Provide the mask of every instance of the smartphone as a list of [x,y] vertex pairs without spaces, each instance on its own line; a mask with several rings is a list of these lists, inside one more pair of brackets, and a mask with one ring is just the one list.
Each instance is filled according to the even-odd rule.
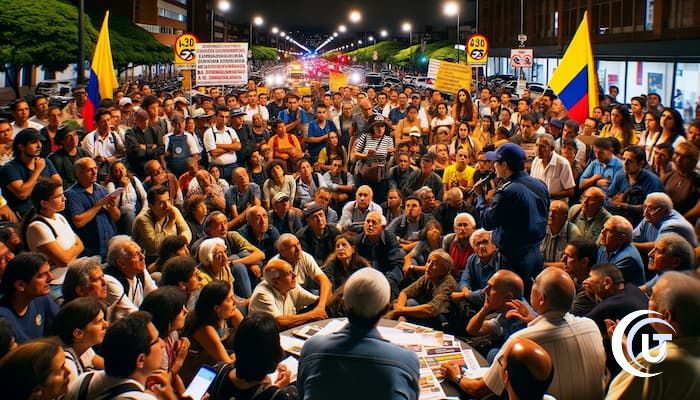
[[184,393],[185,396],[190,396],[194,400],[201,400],[203,396],[204,396],[216,375],[216,371],[207,365],[203,365],[198,371],[196,375]]
[[108,195],[115,197],[119,196],[124,190],[124,188],[122,187],[118,187],[111,193]]

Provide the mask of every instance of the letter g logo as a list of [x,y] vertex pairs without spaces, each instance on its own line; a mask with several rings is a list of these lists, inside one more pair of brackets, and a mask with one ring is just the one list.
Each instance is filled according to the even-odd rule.
[[[631,327],[628,336],[626,347],[623,347],[622,339],[629,324],[635,319],[641,316],[652,314],[661,315],[660,313],[648,310],[641,310],[629,314],[622,319],[617,325],[612,336],[611,342],[613,354],[615,359],[622,369],[634,376],[645,378],[654,376],[660,373],[651,374],[641,371],[644,367],[638,363],[633,352],[632,347],[633,340],[639,329],[648,324],[655,323],[666,325],[674,331],[670,324],[659,318],[646,318],[638,322]],[[648,363],[660,363],[666,358],[666,342],[672,339],[672,334],[657,334],[651,335],[654,340],[658,342],[659,352],[658,356],[652,356],[649,352],[650,348],[649,339],[649,334],[642,334],[642,348],[641,355]],[[625,352],[636,366],[631,365],[627,360],[625,356]]]

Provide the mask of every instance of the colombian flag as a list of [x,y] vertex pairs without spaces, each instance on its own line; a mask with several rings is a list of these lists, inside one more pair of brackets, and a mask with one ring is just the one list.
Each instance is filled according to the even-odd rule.
[[82,110],[83,122],[85,129],[89,132],[95,129],[94,117],[94,113],[102,98],[113,98],[113,91],[117,88],[118,84],[114,71],[108,28],[108,23],[109,11],[107,11],[102,24],[93,56],[90,71],[90,75],[87,90],[87,99]]
[[551,77],[549,84],[553,91],[558,95],[568,112],[568,116],[580,124],[584,122],[587,117],[593,113],[593,109],[598,105],[598,85],[592,49],[591,45],[587,12],[585,12],[581,23],[578,28],[561,61]]

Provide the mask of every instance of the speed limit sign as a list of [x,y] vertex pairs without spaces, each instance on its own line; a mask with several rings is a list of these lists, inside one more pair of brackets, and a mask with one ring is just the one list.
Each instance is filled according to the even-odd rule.
[[195,36],[188,33],[186,33],[179,36],[176,40],[174,48],[175,64],[183,66],[194,66],[196,63],[196,50],[197,40]]
[[471,65],[482,65],[487,63],[488,53],[488,49],[489,45],[488,40],[485,35],[479,34],[474,34],[469,36],[467,40],[466,47],[467,63]]

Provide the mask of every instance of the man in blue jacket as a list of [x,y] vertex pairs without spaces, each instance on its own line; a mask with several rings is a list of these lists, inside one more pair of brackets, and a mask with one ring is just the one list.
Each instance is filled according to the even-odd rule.
[[547,188],[543,182],[530,176],[524,171],[525,163],[525,154],[521,147],[512,143],[506,143],[493,152],[487,152],[487,160],[493,161],[497,176],[505,180],[504,184],[493,193],[484,193],[480,187],[474,187],[478,194],[476,206],[483,229],[492,230],[492,240],[499,248],[503,257],[502,268],[512,270],[518,274],[525,283],[527,293],[534,277],[543,269],[543,257],[539,247],[545,235],[548,220],[549,198]]
[[314,400],[319,399],[417,399],[419,390],[419,364],[415,353],[391,343],[382,338],[375,326],[388,310],[390,298],[390,288],[389,283],[382,273],[372,268],[363,268],[351,275],[345,284],[343,298],[349,322],[337,332],[323,336],[314,336],[305,342],[300,355],[297,385],[300,399]]

